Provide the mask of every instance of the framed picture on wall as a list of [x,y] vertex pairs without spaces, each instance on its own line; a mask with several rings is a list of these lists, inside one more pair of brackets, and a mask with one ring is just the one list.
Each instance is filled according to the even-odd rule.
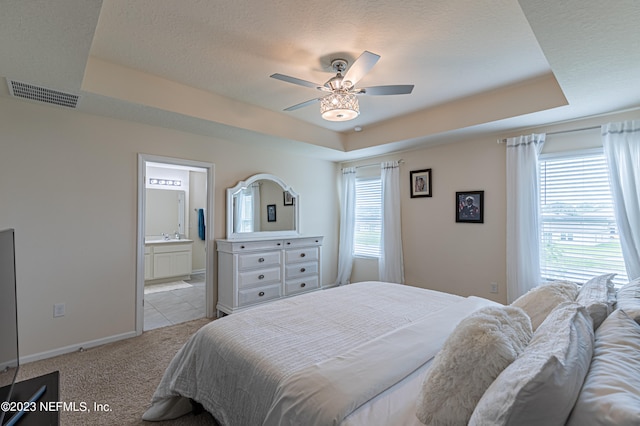
[[294,199],[292,195],[289,191],[283,191],[283,196],[284,200],[283,204],[286,206],[293,205],[294,203]]
[[276,220],[276,205],[274,204],[271,204],[267,205],[267,221],[270,222],[275,222]]
[[424,197],[432,197],[432,188],[431,169],[424,169],[422,170],[416,170],[410,172],[410,177],[411,198]]
[[456,192],[456,222],[483,223],[484,219],[484,191],[467,191],[463,192]]

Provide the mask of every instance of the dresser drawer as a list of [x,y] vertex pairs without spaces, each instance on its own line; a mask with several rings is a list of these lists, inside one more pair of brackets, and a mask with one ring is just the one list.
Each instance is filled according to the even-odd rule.
[[218,241],[218,250],[230,252],[236,252],[236,253],[253,251],[260,250],[278,249],[284,247],[284,242],[281,240],[257,240],[253,241],[235,241],[231,242],[227,241]]
[[316,247],[306,247],[308,248],[303,248],[287,250],[285,255],[286,263],[295,263],[313,261],[318,260],[319,254],[319,249]]
[[239,290],[238,295],[238,305],[243,306],[252,304],[257,303],[261,303],[272,299],[276,299],[280,297],[280,283],[264,286],[248,289]]
[[285,289],[286,295],[291,295],[317,289],[319,288],[319,283],[318,276],[316,275],[292,280],[288,280],[285,285]]
[[314,275],[318,273],[318,262],[317,261],[313,262],[299,263],[291,264],[286,266],[286,271],[285,275],[287,279],[295,278],[308,275]]
[[238,274],[238,283],[239,287],[245,287],[250,286],[261,283],[265,283],[277,282],[281,281],[281,270],[279,266],[275,268],[269,268],[250,271],[242,272]]
[[279,265],[281,261],[281,251],[273,251],[271,252],[256,253],[252,253],[242,254],[238,255],[238,266],[241,270],[254,268],[259,267],[266,267],[275,265]]
[[284,240],[284,248],[292,248],[308,246],[319,246],[322,242],[322,237],[309,237],[305,238],[300,238],[288,240]]

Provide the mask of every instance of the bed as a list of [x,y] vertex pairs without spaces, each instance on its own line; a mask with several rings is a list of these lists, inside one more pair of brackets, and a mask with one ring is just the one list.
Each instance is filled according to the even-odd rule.
[[202,405],[223,426],[263,425],[348,426],[401,425],[405,426],[465,424],[472,426],[553,425],[631,426],[640,424],[640,277],[616,290],[612,280],[615,274],[603,274],[580,284],[561,281],[540,284],[507,306],[477,297],[465,297],[398,284],[367,282],[310,293],[262,305],[212,322],[194,334],[171,361],[142,419],[167,421],[192,411],[192,400]]
[[409,426],[422,424],[416,417],[416,398],[431,363],[445,341],[461,320],[477,310],[500,304],[478,297],[465,297],[403,285],[379,282],[364,282],[302,295],[266,304],[213,321],[194,334],[176,355],[168,367],[152,399],[152,405],[143,416],[144,420],[159,421],[178,417],[191,411],[191,400],[198,402],[223,426],[266,425],[341,425],[345,426],[402,424]]

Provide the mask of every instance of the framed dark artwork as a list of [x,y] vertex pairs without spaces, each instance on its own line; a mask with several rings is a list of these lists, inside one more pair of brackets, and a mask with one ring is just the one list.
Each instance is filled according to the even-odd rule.
[[276,220],[276,205],[274,204],[271,204],[267,205],[267,221],[270,222],[275,222]]
[[462,192],[456,192],[456,222],[480,223],[484,223],[484,191],[466,191]]
[[432,197],[432,188],[431,169],[424,169],[422,170],[416,170],[410,172],[410,178],[411,198],[426,197]]
[[289,206],[294,204],[294,199],[292,195],[289,191],[283,191],[283,203],[285,206]]

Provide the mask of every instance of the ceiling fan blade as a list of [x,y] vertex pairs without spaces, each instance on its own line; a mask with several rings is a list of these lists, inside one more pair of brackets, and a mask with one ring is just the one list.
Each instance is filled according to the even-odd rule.
[[410,94],[415,86],[413,85],[389,85],[385,86],[376,86],[357,89],[356,92],[358,94],[373,95],[373,96],[382,95],[391,95]]
[[291,111],[299,109],[320,101],[321,98],[315,98],[289,107],[283,110],[286,111]]
[[360,79],[362,78],[370,71],[380,58],[380,56],[368,51],[364,51],[354,62],[347,71],[344,77],[343,81],[351,81],[351,86],[355,86]]
[[271,79],[272,78],[280,80],[286,82],[295,84],[320,90],[326,91],[322,84],[319,84],[300,79],[293,77],[277,73],[270,75]]

